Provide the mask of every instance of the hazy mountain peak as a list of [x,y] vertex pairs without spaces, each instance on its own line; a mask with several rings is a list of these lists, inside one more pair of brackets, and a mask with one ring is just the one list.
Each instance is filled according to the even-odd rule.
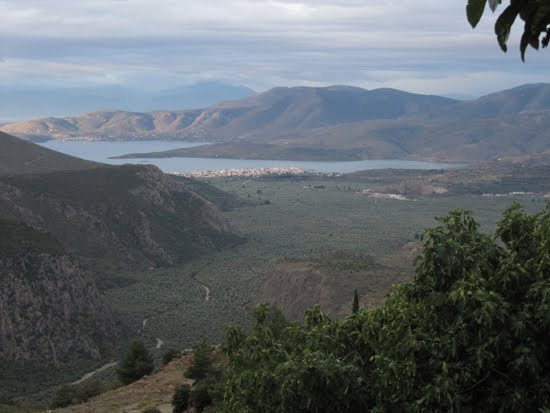
[[125,111],[144,112],[161,109],[187,109],[204,107],[223,101],[239,99],[256,94],[254,90],[246,87],[216,80],[207,80],[188,85],[180,86],[162,90],[147,90],[117,85],[109,85],[93,87],[53,88],[44,87],[38,88],[0,88],[0,122],[30,118],[54,116],[68,116],[111,108]]

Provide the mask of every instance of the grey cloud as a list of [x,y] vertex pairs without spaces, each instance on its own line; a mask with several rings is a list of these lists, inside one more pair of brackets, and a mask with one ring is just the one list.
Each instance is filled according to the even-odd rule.
[[0,54],[6,58],[0,62],[0,83],[57,82],[61,75],[75,83],[140,83],[166,86],[210,77],[230,79],[258,89],[284,84],[319,84],[342,83],[372,86],[404,87],[416,91],[462,92],[465,87],[474,90],[498,82],[502,85],[523,79],[545,80],[546,63],[538,56],[529,57],[528,65],[520,65],[518,55],[505,56],[498,50],[492,32],[492,18],[485,19],[479,29],[471,31],[464,15],[464,0],[448,1],[435,0],[399,1],[357,0],[211,0],[207,2],[191,0],[96,0],[92,2],[78,2],[66,0],[0,0]]

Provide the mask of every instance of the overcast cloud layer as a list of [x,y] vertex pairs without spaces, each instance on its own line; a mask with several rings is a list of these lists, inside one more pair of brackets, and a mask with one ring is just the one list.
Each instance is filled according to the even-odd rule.
[[391,87],[422,93],[431,93],[452,96],[475,96],[526,83],[547,81],[548,51],[528,52],[526,64],[522,64],[517,51],[517,33],[512,36],[509,53],[504,55],[497,46],[492,29],[494,18],[488,12],[479,28],[474,31],[468,25],[464,11],[466,0],[303,0],[207,0],[0,0],[0,87],[79,86],[116,84],[161,89],[208,79],[221,79],[262,91],[274,86],[348,84],[369,88]]

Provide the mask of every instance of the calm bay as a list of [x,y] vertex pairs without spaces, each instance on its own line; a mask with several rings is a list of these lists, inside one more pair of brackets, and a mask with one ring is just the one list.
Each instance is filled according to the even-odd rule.
[[177,141],[124,141],[120,142],[104,141],[52,141],[40,143],[44,147],[70,155],[89,160],[110,164],[118,165],[131,163],[136,164],[152,164],[157,166],[166,173],[216,170],[260,168],[286,168],[293,167],[311,171],[327,173],[347,173],[371,169],[383,169],[387,168],[400,169],[448,169],[464,166],[461,164],[437,163],[403,160],[372,160],[337,162],[266,160],[225,159],[219,158],[184,158],[110,159],[110,157],[133,153],[143,153],[203,145],[204,143],[197,143]]

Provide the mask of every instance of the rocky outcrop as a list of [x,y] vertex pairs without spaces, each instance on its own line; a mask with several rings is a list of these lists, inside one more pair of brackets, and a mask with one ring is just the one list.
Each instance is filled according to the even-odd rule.
[[58,367],[78,359],[98,361],[110,353],[117,340],[116,328],[110,309],[100,296],[91,274],[83,269],[75,259],[65,254],[59,243],[47,234],[20,223],[1,220],[2,238],[0,244],[0,362],[8,363],[19,362],[39,362],[44,367],[52,366]]

